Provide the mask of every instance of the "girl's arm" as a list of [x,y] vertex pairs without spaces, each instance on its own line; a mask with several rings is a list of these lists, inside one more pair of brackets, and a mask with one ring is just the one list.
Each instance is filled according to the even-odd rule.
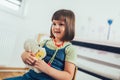
[[65,66],[64,71],[61,71],[51,67],[46,63],[42,60],[40,60],[36,62],[34,66],[35,67],[41,71],[47,74],[57,80],[72,80],[74,74],[75,66],[74,64],[69,62],[65,62]]

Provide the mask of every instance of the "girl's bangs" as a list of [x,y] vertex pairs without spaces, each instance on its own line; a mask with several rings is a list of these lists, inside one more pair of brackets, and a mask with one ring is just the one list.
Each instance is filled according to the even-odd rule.
[[51,19],[54,20],[58,20],[65,21],[66,20],[64,16],[55,16]]

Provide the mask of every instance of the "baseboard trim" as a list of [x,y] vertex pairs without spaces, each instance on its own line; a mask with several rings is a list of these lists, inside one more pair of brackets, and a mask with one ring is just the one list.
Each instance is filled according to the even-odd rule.
[[24,68],[20,67],[0,67],[0,72],[25,72],[29,70],[29,68],[27,67]]

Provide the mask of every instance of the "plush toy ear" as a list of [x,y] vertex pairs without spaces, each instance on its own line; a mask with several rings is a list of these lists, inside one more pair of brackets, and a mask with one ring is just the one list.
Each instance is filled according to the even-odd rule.
[[25,51],[27,51],[31,52],[32,50],[31,51],[31,46],[32,40],[26,40],[24,43],[24,47]]
[[45,48],[41,48],[41,49],[43,53],[43,59],[46,55],[46,51]]
[[38,48],[40,48],[36,45],[38,45],[37,41],[36,41],[32,39],[27,39],[24,44],[24,48],[26,52],[27,51],[34,53],[38,52]]

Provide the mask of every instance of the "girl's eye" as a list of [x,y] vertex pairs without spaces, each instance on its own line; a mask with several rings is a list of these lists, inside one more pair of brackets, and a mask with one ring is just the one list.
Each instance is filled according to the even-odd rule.
[[52,26],[58,26],[56,25],[60,26],[64,26],[66,24],[60,23],[53,23]]
[[57,24],[54,23],[51,25],[55,26]]
[[58,25],[63,26],[65,25],[61,23],[61,24]]

